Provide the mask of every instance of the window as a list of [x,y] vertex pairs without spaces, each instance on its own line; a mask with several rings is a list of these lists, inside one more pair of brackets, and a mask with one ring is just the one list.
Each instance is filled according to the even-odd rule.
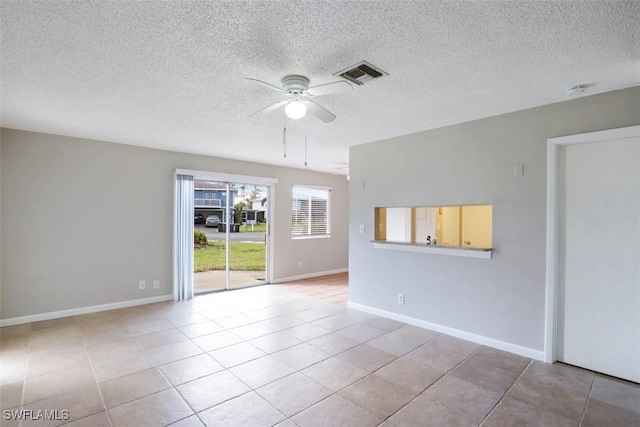
[[331,188],[323,187],[301,186],[294,185],[292,189],[292,216],[291,220],[292,230],[292,238],[326,237],[330,237],[331,229]]

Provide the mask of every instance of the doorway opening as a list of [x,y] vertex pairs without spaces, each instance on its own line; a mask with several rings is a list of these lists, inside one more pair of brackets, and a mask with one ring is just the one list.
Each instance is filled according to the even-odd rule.
[[271,178],[208,172],[182,169],[175,169],[174,198],[173,288],[175,301],[190,299],[196,294],[271,283],[273,266],[273,243],[271,226],[273,219],[275,186],[277,179]]
[[198,294],[265,284],[268,283],[268,269],[269,249],[268,240],[270,187],[265,185],[241,182],[219,181],[200,179],[196,175],[194,182],[194,292]]
[[640,257],[638,241],[632,237],[640,235],[640,178],[637,166],[640,157],[640,125],[622,128],[548,139],[547,236],[547,286],[545,360],[549,362],[559,361],[635,382],[640,381],[640,344],[636,338],[640,332],[640,314],[637,303],[640,295],[640,271],[637,261]]

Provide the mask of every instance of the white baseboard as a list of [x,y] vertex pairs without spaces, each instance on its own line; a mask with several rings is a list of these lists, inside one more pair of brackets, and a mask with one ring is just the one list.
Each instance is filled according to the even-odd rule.
[[271,283],[275,283],[274,284],[287,282],[294,281],[311,278],[329,275],[343,273],[350,271],[347,267],[342,269],[339,269],[306,274],[302,275],[280,278],[272,280]]
[[91,306],[37,314],[11,318],[4,319],[0,319],[0,327],[9,326],[33,322],[60,318],[78,315],[87,314],[103,311],[130,307],[173,300],[173,295],[164,295],[138,299],[124,301],[113,303]]
[[399,314],[352,302],[348,302],[348,307],[358,310],[405,323],[442,333],[479,344],[516,354],[529,358],[541,361],[544,361],[544,351],[530,348],[511,343],[498,340],[488,337],[453,328]]

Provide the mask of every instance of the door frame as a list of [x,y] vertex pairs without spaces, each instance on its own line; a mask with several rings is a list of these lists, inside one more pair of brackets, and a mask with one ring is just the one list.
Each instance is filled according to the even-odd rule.
[[558,222],[559,222],[557,180],[557,160],[558,150],[563,146],[594,142],[603,142],[628,138],[640,137],[640,125],[551,138],[547,139],[547,211],[546,220],[547,224],[546,235],[546,276],[544,362],[551,363],[557,361],[557,338],[559,310],[558,299],[558,249],[559,245]]
[[[236,183],[253,184],[267,187],[268,194],[267,215],[269,221],[266,234],[267,248],[265,275],[265,284],[272,284],[274,263],[274,250],[275,246],[273,241],[275,218],[275,186],[279,180],[275,178],[212,172],[196,170],[182,169],[176,168],[174,174],[186,175],[190,175],[199,180],[205,180],[229,183]],[[191,286],[195,285],[192,282]]]

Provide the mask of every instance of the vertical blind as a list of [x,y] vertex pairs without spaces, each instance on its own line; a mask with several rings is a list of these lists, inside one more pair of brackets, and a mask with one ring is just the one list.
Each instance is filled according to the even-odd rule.
[[292,216],[291,220],[292,232],[292,238],[319,237],[329,237],[331,233],[331,188],[293,185],[292,190]]
[[194,290],[193,256],[194,236],[194,177],[190,175],[175,174],[174,197],[174,216],[173,239],[173,282],[174,300],[179,301],[193,298]]

